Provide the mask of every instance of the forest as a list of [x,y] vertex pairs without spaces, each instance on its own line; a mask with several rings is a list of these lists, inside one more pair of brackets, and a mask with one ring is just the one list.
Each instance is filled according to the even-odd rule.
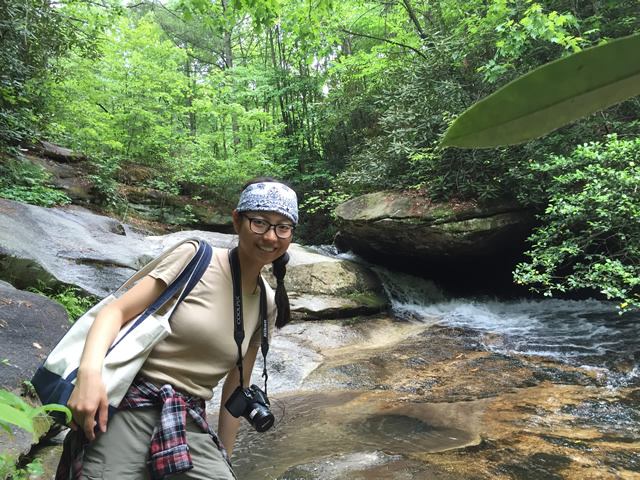
[[325,0],[0,0],[0,197],[46,205],[66,202],[63,194],[47,187],[46,179],[25,170],[20,151],[42,138],[86,154],[94,169],[93,182],[107,208],[123,208],[114,174],[141,165],[154,173],[140,181],[143,186],[219,204],[229,203],[247,180],[257,176],[276,176],[296,188],[304,214],[298,241],[309,244],[330,243],[337,229],[333,208],[358,195],[388,189],[424,195],[434,202],[514,200],[538,212],[539,225],[529,239],[528,260],[516,266],[514,281],[549,296],[577,290],[592,290],[617,301],[621,312],[640,304],[640,96],[628,99],[536,139],[518,145],[481,149],[439,148],[444,133],[462,112],[518,77],[548,63],[640,32],[640,0],[352,0],[342,3]]

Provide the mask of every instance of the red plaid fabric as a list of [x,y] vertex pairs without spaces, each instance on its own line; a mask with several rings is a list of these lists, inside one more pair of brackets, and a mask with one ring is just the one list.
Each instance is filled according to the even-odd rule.
[[[147,461],[149,465],[152,479],[165,479],[194,468],[186,441],[186,416],[188,412],[199,427],[210,436],[231,468],[230,460],[224,447],[215,433],[206,420],[205,401],[201,398],[176,392],[171,385],[165,385],[159,389],[139,376],[131,386],[120,405],[119,409],[157,406],[161,406],[161,417],[152,434]],[[79,480],[81,476],[84,448],[87,444],[83,431],[71,431],[64,440],[63,453],[56,474],[56,480]]]

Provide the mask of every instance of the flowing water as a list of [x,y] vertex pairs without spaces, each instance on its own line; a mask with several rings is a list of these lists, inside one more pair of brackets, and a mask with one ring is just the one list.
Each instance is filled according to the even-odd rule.
[[[614,304],[599,301],[450,299],[430,282],[377,268],[391,299],[396,321],[359,325],[361,331],[371,330],[361,343],[323,351],[324,363],[307,378],[299,392],[275,396],[272,409],[278,419],[275,428],[263,435],[252,431],[245,423],[241,429],[235,457],[235,467],[241,479],[411,479],[508,478],[525,479],[640,478],[640,349],[640,314],[633,312],[619,316]],[[398,337],[399,341],[384,341],[385,337]]]
[[640,312],[634,311],[620,315],[615,303],[595,300],[557,300],[553,299],[500,301],[489,299],[476,300],[462,299],[446,300],[444,294],[432,283],[404,275],[393,274],[378,268],[378,274],[385,279],[385,287],[392,301],[393,310],[397,315],[418,320],[438,318],[442,325],[469,328],[480,333],[498,334],[499,342],[485,345],[490,350],[498,353],[545,357],[572,365],[593,369],[601,373],[603,381],[609,383],[612,387],[638,383],[640,379],[640,349],[637,344],[640,337]]

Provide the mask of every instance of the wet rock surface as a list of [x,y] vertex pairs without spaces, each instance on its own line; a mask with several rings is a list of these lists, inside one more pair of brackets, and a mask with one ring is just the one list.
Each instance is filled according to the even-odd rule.
[[[538,358],[499,354],[485,348],[493,340],[467,329],[396,322],[378,317],[357,324],[305,322],[290,325],[277,336],[270,351],[270,393],[276,424],[271,431],[259,435],[243,420],[234,456],[235,469],[242,480],[271,479],[291,480],[456,479],[640,479],[640,436],[637,431],[639,419],[640,384],[613,389],[602,383],[596,372]],[[41,450],[47,474],[38,478],[51,478],[60,446],[48,444]],[[210,420],[215,426],[217,392],[210,406]]]
[[[0,248],[0,281],[4,280],[18,289],[69,286],[74,285],[84,293],[104,297],[115,290],[140,268],[166,249],[185,239],[196,237],[205,240],[215,247],[232,248],[237,242],[236,236],[214,232],[189,230],[155,237],[135,230],[128,225],[77,206],[49,209],[0,198]],[[291,258],[286,283],[292,302],[292,312],[299,318],[347,318],[354,315],[371,314],[388,308],[388,301],[375,274],[365,267],[312,252],[294,243],[289,250]],[[275,288],[276,281],[270,274],[264,276]]]
[[597,372],[544,359],[491,352],[486,346],[492,339],[470,329],[408,324],[379,319],[346,328],[357,333],[340,345],[326,348],[316,345],[323,360],[295,392],[274,396],[273,412],[278,420],[273,431],[259,435],[243,424],[237,449],[236,470],[243,479],[429,479],[640,479],[640,434],[638,430],[638,384],[615,389],[603,383]]
[[[277,423],[269,432],[258,434],[243,420],[234,454],[234,466],[242,480],[273,479],[289,480],[522,479],[640,479],[640,435],[636,429],[639,423],[640,383],[613,388],[602,380],[597,370],[572,366],[544,358],[492,352],[487,346],[500,340],[497,334],[486,335],[472,329],[393,321],[387,318],[372,318],[357,322],[296,322],[278,333],[269,352],[269,393]],[[215,392],[209,411],[209,419],[215,427],[220,392]],[[260,384],[261,364],[258,360],[253,380]]]
[[2,363],[0,367],[0,388],[13,391],[23,388],[23,382],[30,380],[37,369],[51,349],[70,326],[66,310],[56,302],[35,293],[18,290],[5,282],[0,281],[0,359]]

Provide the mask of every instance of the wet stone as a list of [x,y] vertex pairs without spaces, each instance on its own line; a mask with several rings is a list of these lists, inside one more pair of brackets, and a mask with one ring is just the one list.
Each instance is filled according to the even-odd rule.
[[583,372],[567,371],[559,368],[547,366],[543,366],[541,367],[536,367],[533,373],[533,376],[540,381],[550,380],[553,383],[562,384],[587,386],[588,385],[597,385],[597,381],[587,376]]
[[640,407],[640,389],[637,389],[629,393],[628,398],[630,405],[638,407]]
[[[637,410],[628,408],[623,402],[617,401],[606,402],[600,401],[586,401],[577,406],[566,407],[562,410],[567,414],[575,416],[574,424],[579,425],[599,425],[603,428],[607,427],[607,433],[612,430],[624,432],[634,430],[640,425],[640,414]],[[640,440],[640,435],[637,439]]]
[[548,436],[544,435],[540,435],[540,438],[551,444],[560,446],[572,449],[589,452],[593,450],[592,446],[588,443],[583,441],[576,440],[572,440],[565,438]]
[[406,361],[406,365],[409,367],[413,367],[420,366],[420,367],[429,365],[428,364],[428,362],[421,357],[411,357]]
[[533,464],[524,463],[522,464],[508,465],[502,466],[499,470],[500,473],[508,473],[513,479],[520,480],[528,480],[532,479],[541,480],[562,480],[563,476],[555,472],[546,469],[546,468]]
[[625,469],[634,472],[640,473],[640,453],[631,453],[627,454],[621,453],[616,453],[610,456],[605,462],[608,465],[616,468],[617,469]]
[[488,439],[482,439],[480,443],[476,445],[469,446],[462,449],[458,452],[462,455],[471,453],[475,453],[483,451],[488,450],[496,449],[496,442],[492,440]]
[[515,368],[521,368],[525,367],[525,363],[521,360],[512,356],[500,353],[492,353],[485,359],[489,360],[494,361],[500,360],[506,362],[510,367]]
[[519,479],[526,480],[535,478],[537,480],[549,480],[562,479],[563,477],[558,471],[569,467],[571,463],[571,459],[565,456],[546,453],[537,453],[528,458],[527,462],[504,466],[500,469],[511,474],[514,478]]

